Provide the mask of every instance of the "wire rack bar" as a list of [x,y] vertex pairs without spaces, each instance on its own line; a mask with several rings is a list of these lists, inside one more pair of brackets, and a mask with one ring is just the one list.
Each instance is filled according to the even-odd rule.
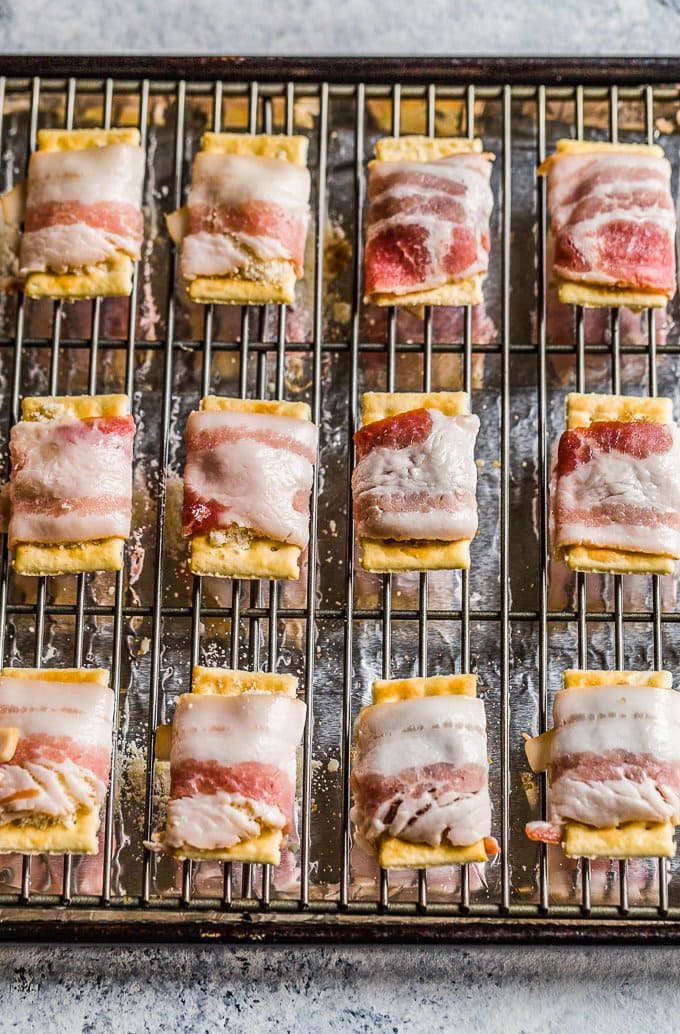
[[[120,761],[117,741],[102,830],[100,882],[93,893],[78,890],[82,860],[68,855],[60,863],[56,891],[44,892],[41,863],[23,859],[17,893],[0,893],[0,937],[8,915],[14,932],[41,910],[61,907],[81,929],[99,907],[122,929],[129,915],[159,916],[189,932],[207,915],[225,937],[246,936],[239,916],[248,915],[253,933],[263,921],[295,938],[306,924],[347,922],[352,936],[380,937],[383,923],[394,939],[400,922],[433,937],[437,922],[446,920],[459,937],[480,922],[518,932],[523,921],[546,931],[557,923],[606,928],[659,930],[680,911],[669,897],[670,866],[661,858],[653,876],[657,905],[637,905],[631,887],[631,868],[624,861],[609,870],[604,898],[591,863],[581,862],[570,904],[555,896],[546,846],[538,847],[531,900],[526,900],[513,864],[511,757],[516,665],[514,634],[536,634],[537,730],[548,728],[551,637],[573,629],[579,666],[595,656],[594,636],[606,631],[617,668],[628,665],[635,624],[648,628],[654,667],[661,668],[666,637],[674,636],[680,614],[663,603],[659,577],[650,579],[649,606],[627,602],[624,578],[612,577],[598,602],[588,596],[586,576],[575,577],[573,601],[555,610],[549,595],[548,481],[550,473],[551,361],[570,361],[577,390],[587,390],[592,360],[608,364],[612,392],[627,391],[626,357],[644,356],[649,395],[658,394],[660,365],[680,354],[678,343],[658,345],[658,318],[648,312],[645,344],[626,342],[618,309],[611,312],[607,339],[589,342],[585,312],[575,309],[574,344],[552,341],[548,325],[548,224],[545,180],[536,182],[536,323],[530,341],[517,337],[511,299],[516,225],[515,130],[531,105],[537,162],[550,152],[549,119],[552,102],[572,104],[575,136],[587,136],[589,104],[607,105],[609,138],[624,136],[629,103],[639,105],[648,142],[655,140],[657,106],[678,97],[677,88],[662,85],[663,62],[612,78],[612,67],[528,64],[526,71],[498,63],[494,79],[466,77],[474,62],[425,63],[417,75],[408,68],[402,77],[373,78],[390,63],[369,63],[361,80],[350,67],[341,84],[333,61],[314,79],[307,64],[200,64],[175,77],[172,59],[165,79],[134,74],[146,66],[104,59],[99,73],[87,76],[78,61],[63,66],[46,59],[43,76],[30,64],[9,60],[0,79],[0,136],[7,131],[8,106],[20,95],[25,99],[29,155],[56,96],[67,128],[76,125],[82,94],[97,93],[103,127],[113,125],[121,97],[138,98],[138,126],[146,146],[153,98],[166,94],[175,126],[169,205],[180,207],[188,167],[187,142],[195,98],[201,98],[215,131],[230,123],[231,105],[243,102],[250,132],[305,131],[312,110],[314,227],[310,335],[302,341],[286,307],[242,308],[239,335],[222,335],[219,309],[207,305],[202,325],[187,334],[177,303],[175,249],[170,256],[164,331],[157,339],[138,341],[141,276],[136,267],[124,330],[116,337],[106,326],[104,302],[92,302],[89,330],[75,338],[67,328],[69,307],[55,302],[49,331],[35,330],[30,299],[18,298],[13,335],[0,337],[0,352],[12,360],[3,430],[18,420],[28,361],[45,361],[48,392],[71,391],[73,368],[84,359],[86,391],[106,390],[106,357],[119,356],[126,393],[133,397],[142,350],[161,361],[152,600],[132,597],[124,572],[114,577],[110,602],[99,602],[88,574],[74,579],[71,592],[62,598],[49,578],[38,579],[30,594],[17,593],[3,535],[0,562],[0,658],[11,658],[18,624],[30,622],[35,666],[50,663],[52,634],[59,625],[71,627],[73,664],[87,663],[91,640],[100,624],[110,628],[112,685],[116,695],[116,726],[124,727],[125,636],[141,621],[149,631],[148,692],[143,809],[144,841],[157,829],[155,735],[166,714],[165,682],[174,624],[189,629],[187,659],[191,665],[209,661],[206,630],[210,622],[224,622],[225,650],[233,667],[274,670],[284,661],[283,631],[290,620],[304,628],[300,687],[308,706],[300,787],[299,886],[288,896],[279,892],[271,866],[223,866],[217,898],[200,889],[200,866],[185,863],[171,892],[159,890],[157,861],[146,847],[139,862],[139,884],[125,897],[116,879],[125,826],[119,822]],[[316,471],[303,596],[292,602],[277,583],[233,582],[230,598],[210,599],[201,578],[194,578],[187,599],[172,603],[167,565],[167,478],[180,363],[195,362],[201,395],[219,390],[220,362],[232,355],[239,396],[286,398],[291,360],[308,364],[312,419],[320,426],[325,392],[324,364],[329,358],[343,366],[348,388],[346,436],[346,534],[342,549],[342,591],[336,601],[325,598],[317,545],[320,521]],[[424,870],[418,871],[405,899],[394,873],[381,871],[373,896],[358,896],[351,858],[350,788],[351,730],[359,692],[358,629],[377,628],[383,677],[392,677],[405,663],[400,646],[406,633],[413,639],[412,669],[425,676],[434,669],[432,642],[439,622],[453,629],[456,671],[474,671],[479,659],[474,639],[477,626],[497,629],[498,685],[486,688],[500,700],[498,743],[500,787],[494,819],[502,850],[487,895],[478,893],[471,868],[463,865],[455,891],[442,897]],[[451,580],[449,600],[433,595],[434,578],[420,574],[412,599],[402,603],[396,578],[382,575],[375,600],[365,603],[356,570],[350,484],[359,397],[368,364],[378,362],[387,391],[397,390],[414,369],[425,392],[441,385],[440,361],[452,356],[476,411],[476,358],[499,363],[500,430],[498,600],[489,608],[472,597],[468,571]],[[389,310],[383,339],[365,340],[362,277],[367,160],[376,128],[376,100],[389,104],[392,134],[409,133],[414,100],[420,104],[426,134],[437,136],[441,103],[459,103],[459,129],[473,139],[478,128],[477,104],[494,103],[500,144],[498,341],[476,341],[471,307],[465,308],[457,336],[440,340],[431,308],[413,339],[401,333],[397,309]],[[317,884],[315,747],[322,629],[342,624],[338,685],[339,811],[337,830],[337,883]],[[530,363],[535,375],[538,585],[530,603],[513,604],[513,424],[516,402],[515,359]],[[351,317],[343,339],[329,338],[325,322],[325,235],[333,184],[336,117],[343,108],[351,111],[352,244]],[[564,84],[530,78],[547,67],[566,69]],[[548,815],[548,785],[540,779],[540,815]],[[316,108],[298,107],[312,97]]]

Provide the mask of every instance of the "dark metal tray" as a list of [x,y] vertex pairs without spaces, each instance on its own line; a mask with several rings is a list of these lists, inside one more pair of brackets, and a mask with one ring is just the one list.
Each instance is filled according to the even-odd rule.
[[[0,938],[7,940],[109,940],[599,942],[673,943],[680,938],[680,872],[677,862],[574,863],[525,839],[523,823],[546,809],[546,785],[527,776],[520,734],[544,729],[563,668],[576,665],[679,668],[680,634],[675,579],[572,577],[548,561],[546,500],[552,446],[562,426],[564,394],[572,388],[680,395],[678,311],[675,302],[666,315],[588,314],[556,305],[546,284],[546,198],[534,166],[562,135],[661,141],[673,163],[677,194],[680,61],[672,59],[350,59],[1,57],[0,66],[1,189],[23,176],[38,127],[139,124],[147,151],[147,241],[131,299],[65,304],[5,298],[0,301],[0,409],[3,447],[23,394],[128,390],[137,421],[134,533],[125,574],[30,580],[12,574],[3,542],[0,590],[0,656],[4,663],[110,666],[119,704],[114,772],[98,859],[0,858]],[[165,774],[153,761],[153,735],[198,661],[296,672],[310,709],[300,770],[300,837],[297,872],[284,874],[263,867],[178,864],[146,853],[142,843],[163,819]],[[348,752],[352,721],[375,675],[477,671],[488,711],[494,827],[503,851],[493,865],[408,874],[377,873],[352,865],[349,823]],[[182,467],[181,431],[187,414],[206,391],[307,399],[322,430],[318,496],[312,514],[313,553],[299,586],[189,579],[177,525],[178,477]],[[378,578],[364,574],[356,563],[348,500],[351,436],[360,391],[374,387],[418,388],[471,389],[473,410],[481,416],[479,488],[481,523],[470,572]],[[297,306],[235,310],[191,305],[176,284],[175,259],[163,228],[163,215],[181,202],[201,132],[211,128],[303,132],[310,137],[314,227]],[[492,259],[484,310],[427,311],[424,321],[362,305],[361,272],[366,164],[378,135],[400,132],[480,135],[495,154]]]

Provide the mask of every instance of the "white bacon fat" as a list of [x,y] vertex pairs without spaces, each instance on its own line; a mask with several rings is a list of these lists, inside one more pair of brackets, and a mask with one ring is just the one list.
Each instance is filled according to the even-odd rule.
[[412,842],[439,846],[444,840],[457,847],[472,844],[490,835],[491,806],[488,788],[488,764],[485,709],[481,699],[451,694],[379,704],[362,709],[355,725],[355,757],[351,776],[355,803],[351,814],[361,839],[372,845],[384,834]]
[[[591,431],[603,426],[606,437],[579,430],[566,433],[560,445],[561,455],[553,481],[553,516],[555,544],[558,548],[581,545],[680,557],[680,436],[675,425],[640,424],[635,425],[607,424],[591,426]],[[581,436],[583,445],[576,444],[571,453],[576,459],[569,461],[567,436]],[[632,445],[619,445],[622,430],[632,438]]]
[[4,677],[0,678],[0,726],[19,729],[18,743],[12,760],[0,766],[0,822],[46,816],[67,823],[74,822],[80,809],[92,810],[100,806],[105,796],[108,783],[111,752],[113,709],[113,693],[108,687],[92,682],[77,683]]
[[182,239],[181,272],[186,281],[201,276],[231,276],[252,265],[253,259],[262,261],[281,260],[293,263],[297,275],[301,275],[309,214],[310,175],[308,169],[287,161],[254,156],[216,154],[199,152],[194,161],[191,187],[188,198],[188,230]]
[[309,538],[309,502],[317,444],[317,428],[311,422],[279,415],[244,412],[192,412],[186,428],[187,456],[184,478],[184,534],[217,532],[221,529],[243,528],[257,535],[305,548]]
[[568,820],[598,828],[607,828],[638,820],[655,822],[680,821],[680,695],[668,689],[633,686],[610,685],[562,691],[556,695],[554,706],[554,730],[551,737],[549,765],[551,822],[558,827]]
[[59,543],[92,541],[109,537],[128,537],[130,530],[132,494],[132,446],[134,423],[131,417],[83,421],[69,416],[47,421],[22,421],[14,425],[10,434],[11,468],[9,540],[11,545],[17,542]]
[[142,148],[123,144],[112,144],[106,146],[72,151],[34,152],[29,163],[25,219],[27,228],[21,240],[20,261],[21,274],[51,270],[58,273],[106,262],[121,252],[134,259],[140,258],[143,223],[140,207],[144,168],[144,154]]
[[187,847],[200,850],[219,850],[257,836],[263,829],[286,830],[292,827],[296,776],[296,752],[305,722],[306,707],[303,702],[286,696],[266,693],[248,693],[235,696],[185,694],[179,699],[173,723],[171,754],[171,797],[163,843],[171,848]]
[[477,473],[474,457],[474,447],[480,422],[476,415],[447,416],[432,409],[422,412],[432,424],[426,439],[402,445],[399,441],[374,447],[358,461],[352,479],[355,518],[359,535],[369,538],[404,540],[417,539],[451,541],[474,538],[477,528],[476,483]]

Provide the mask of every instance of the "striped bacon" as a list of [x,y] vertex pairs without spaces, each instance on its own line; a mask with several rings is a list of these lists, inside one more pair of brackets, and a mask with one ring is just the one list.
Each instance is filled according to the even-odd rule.
[[366,294],[385,293],[400,294],[433,288],[451,282],[462,281],[488,270],[489,222],[493,201],[490,185],[491,164],[483,155],[460,154],[430,162],[371,162],[369,181],[370,204],[365,259]]
[[474,446],[479,426],[479,419],[473,415],[446,416],[433,408],[406,412],[365,426],[355,434],[358,460],[352,479],[355,518],[359,534],[363,537],[400,540],[419,539],[449,541],[472,538],[477,530],[476,489],[476,468],[474,460]]
[[211,411],[190,413],[186,430],[187,459],[184,477],[184,511],[183,530],[185,535],[237,528],[242,528],[259,535],[306,548],[309,536],[309,502],[317,444],[317,429],[311,422],[274,414]]
[[556,546],[584,545],[680,557],[680,443],[676,427],[645,421],[627,422],[597,421],[588,427],[566,430],[560,439],[553,491],[553,514]]
[[554,268],[559,275],[570,280],[663,293],[672,297],[676,289],[675,251],[675,211],[670,189],[670,165],[667,159],[633,154],[559,154],[550,168],[548,197],[554,243]]
[[90,541],[110,537],[127,537],[130,533],[132,493],[132,453],[135,425],[132,416],[82,419],[68,417],[47,421],[21,421],[12,428],[10,439],[11,469],[9,543],[22,542],[54,543]]

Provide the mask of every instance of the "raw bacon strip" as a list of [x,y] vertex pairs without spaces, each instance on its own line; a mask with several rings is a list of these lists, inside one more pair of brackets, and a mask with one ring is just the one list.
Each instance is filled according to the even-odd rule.
[[165,840],[168,846],[216,850],[258,835],[263,827],[287,831],[292,828],[295,788],[295,753],[301,738],[306,712],[304,703],[293,698],[266,693],[248,693],[235,696],[185,694],[179,698],[174,720],[171,753],[171,794]]
[[491,164],[484,156],[472,154],[460,154],[430,162],[373,162],[370,167],[369,188],[370,205],[365,258],[366,294],[401,294],[434,288],[447,283],[462,281],[488,271],[489,222],[493,201],[490,185]]
[[600,153],[579,155],[559,154],[550,168],[548,198],[554,244],[554,269],[561,277],[570,280],[663,293],[672,297],[676,289],[675,251],[675,212],[670,190],[670,164],[666,159],[645,155]]
[[63,821],[72,821],[80,808],[97,809],[104,799],[110,771],[113,711],[113,694],[109,688],[93,682],[80,683],[27,679],[2,676],[0,680],[0,726],[19,728],[17,749],[9,762],[0,765],[0,823],[28,815],[45,815]]
[[489,794],[485,712],[483,702],[476,698],[453,695],[406,700],[375,705],[362,710],[355,726],[356,761],[352,771],[354,802],[352,817],[361,838],[370,844],[387,835],[413,842],[436,846],[447,840],[452,846],[466,846],[490,835],[491,807]]
[[45,543],[84,542],[110,537],[127,537],[130,532],[132,495],[132,451],[135,428],[132,416],[80,420],[68,417],[47,421],[21,421],[12,428],[10,439],[11,468],[9,542],[36,542]]
[[187,460],[184,477],[184,508],[183,531],[186,535],[239,527],[258,535],[305,548],[309,537],[309,502],[317,442],[317,429],[311,422],[278,415],[227,411],[218,411],[190,413],[186,428]]
[[21,243],[20,264],[22,274],[50,270],[61,272],[105,262],[121,252],[135,259],[139,259],[143,233],[143,218],[140,209],[145,156],[141,148],[123,144],[114,144],[103,147],[61,152],[34,152],[29,164],[25,228]]
[[680,445],[676,426],[643,421],[629,422],[601,421],[584,428],[571,429],[563,433],[559,444],[553,495],[553,511],[556,546],[584,545],[680,557]]
[[188,228],[182,244],[181,267],[183,277],[190,280],[198,276],[229,276],[243,271],[254,259],[262,261],[278,260],[292,263],[297,276],[302,275],[309,214],[310,175],[308,170],[288,161],[241,155],[224,155],[200,152],[194,162],[191,188],[188,199]]
[[530,838],[553,842],[559,841],[564,822],[573,821],[597,828],[615,827],[631,821],[680,822],[680,695],[669,690],[648,687],[609,685],[558,692],[553,709],[555,726],[551,741],[549,770],[550,788],[550,824],[532,823],[526,829]]
[[474,446],[480,422],[475,415],[446,416],[436,409],[411,411],[368,425],[354,435],[359,459],[352,478],[355,517],[359,536],[378,539],[455,541],[472,538],[477,530],[476,489],[476,468],[474,460]]

